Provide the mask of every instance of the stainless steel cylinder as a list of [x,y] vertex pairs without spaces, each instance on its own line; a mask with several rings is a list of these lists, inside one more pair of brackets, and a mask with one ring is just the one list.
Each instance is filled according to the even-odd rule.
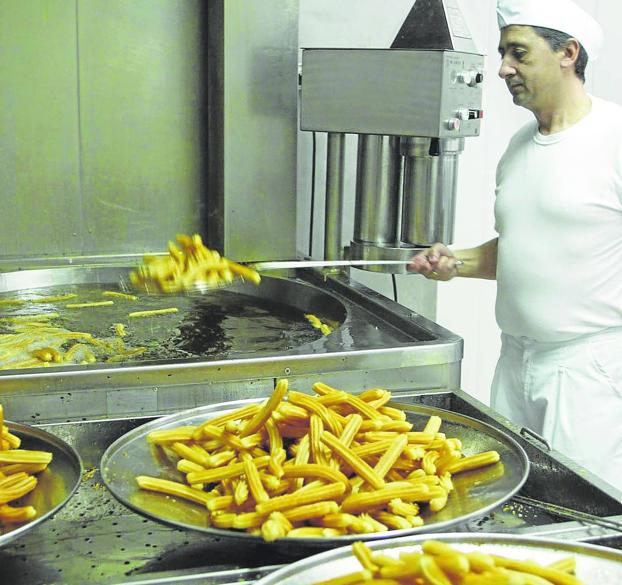
[[328,133],[327,142],[326,175],[325,219],[324,242],[324,259],[329,260],[341,259],[343,255],[342,238],[342,228],[344,185],[344,174],[345,134],[341,133]]
[[445,139],[414,137],[402,138],[401,151],[404,158],[404,170],[401,238],[403,242],[417,246],[427,246],[439,241],[448,244],[453,243],[459,154],[464,150],[464,138]]
[[401,171],[400,138],[393,136],[359,135],[358,142],[355,215],[354,222],[354,241],[394,245],[398,240],[398,221]]

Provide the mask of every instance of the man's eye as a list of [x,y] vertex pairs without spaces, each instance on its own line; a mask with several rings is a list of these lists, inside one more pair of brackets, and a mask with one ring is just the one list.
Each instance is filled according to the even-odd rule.
[[514,58],[518,60],[518,61],[522,61],[526,58],[527,52],[523,50],[513,50],[512,54]]

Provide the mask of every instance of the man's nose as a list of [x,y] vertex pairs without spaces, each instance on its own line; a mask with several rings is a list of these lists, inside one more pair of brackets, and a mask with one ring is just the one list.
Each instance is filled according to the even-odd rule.
[[516,74],[515,68],[510,65],[506,59],[502,59],[498,74],[502,79],[506,79],[507,77]]

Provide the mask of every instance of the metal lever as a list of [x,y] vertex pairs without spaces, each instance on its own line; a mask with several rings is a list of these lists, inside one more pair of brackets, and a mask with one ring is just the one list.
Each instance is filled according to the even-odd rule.
[[591,514],[575,510],[554,504],[544,502],[524,496],[517,495],[512,498],[515,502],[525,505],[529,505],[560,517],[596,525],[617,531],[622,533],[622,522],[618,522]]
[[[328,267],[351,267],[364,266],[387,265],[408,265],[411,260],[407,260],[303,260],[281,261],[272,261],[249,263],[248,267],[258,271],[301,268]],[[461,266],[464,262],[456,260],[456,266]]]
[[259,271],[301,268],[328,267],[350,267],[363,266],[386,265],[406,265],[410,263],[410,260],[294,260],[290,261],[271,261],[251,263],[248,264],[249,268]]

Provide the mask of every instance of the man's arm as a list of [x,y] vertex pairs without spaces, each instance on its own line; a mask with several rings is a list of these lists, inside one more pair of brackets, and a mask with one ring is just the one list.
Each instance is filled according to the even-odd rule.
[[455,254],[458,260],[462,262],[458,270],[458,275],[464,277],[487,279],[492,280],[496,280],[498,237],[491,240],[475,248],[456,251]]
[[488,279],[492,280],[496,279],[497,253],[498,238],[495,238],[477,247],[468,249],[453,251],[443,244],[438,243],[413,258],[408,268],[412,271],[418,272],[430,279],[448,281],[457,276],[472,278]]

